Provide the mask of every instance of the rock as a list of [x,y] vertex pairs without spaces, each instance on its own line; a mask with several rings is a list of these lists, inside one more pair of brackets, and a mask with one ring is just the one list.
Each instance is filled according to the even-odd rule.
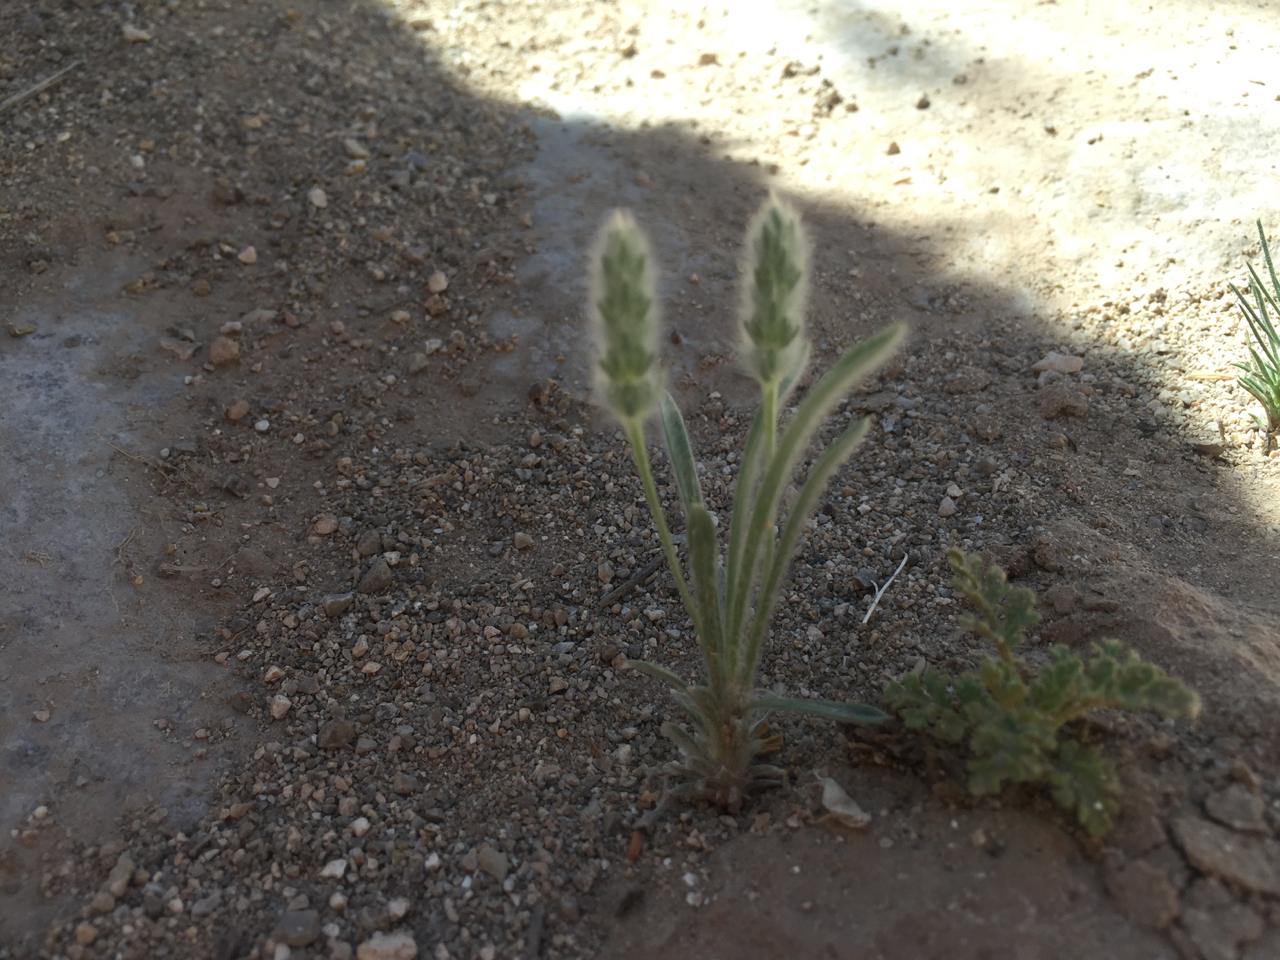
[[1233,903],[1220,909],[1208,910],[1189,908],[1183,911],[1181,924],[1205,960],[1236,960],[1239,946],[1257,940],[1263,933],[1265,925],[1261,917],[1246,905]]
[[898,395],[895,391],[887,390],[868,395],[852,398],[849,403],[850,408],[857,412],[879,412],[891,406],[896,402]]
[[1040,390],[1038,404],[1041,415],[1046,419],[1052,420],[1064,415],[1080,417],[1088,412],[1088,398],[1078,391],[1070,391],[1064,383],[1055,383]]
[[486,843],[481,845],[477,853],[478,868],[489,874],[501,883],[506,878],[509,867],[509,863],[507,855]]
[[343,139],[343,149],[345,154],[349,159],[356,160],[367,160],[371,158],[371,154],[368,148],[352,137]]
[[232,693],[227,700],[228,704],[235,712],[246,715],[252,705],[252,699],[248,692],[243,690],[239,690]]
[[127,851],[120,854],[116,863],[112,868],[102,888],[118,900],[124,896],[129,887],[135,867],[135,863]]
[[302,947],[311,944],[319,937],[321,930],[320,916],[317,910],[289,910],[282,914],[275,928],[274,936],[277,941],[281,941],[292,947]]
[[945,380],[944,390],[949,394],[967,394],[977,392],[991,384],[992,378],[988,372],[980,368],[971,366],[961,366]]
[[116,907],[116,898],[109,891],[103,890],[94,895],[89,904],[90,910],[95,913],[100,914],[110,913]]
[[369,570],[361,580],[357,588],[360,593],[367,594],[380,594],[385,592],[394,582],[392,571],[384,558],[378,557],[373,562]]
[[1169,881],[1166,872],[1144,861],[1133,861],[1119,869],[1108,871],[1105,880],[1108,891],[1115,900],[1120,911],[1131,921],[1146,928],[1157,930],[1165,928],[1179,915],[1178,889]]
[[1057,583],[1043,594],[1043,601],[1059,616],[1066,616],[1074,610],[1082,598],[1074,586],[1068,583]]
[[317,743],[320,748],[326,750],[336,750],[344,748],[352,742],[356,735],[356,727],[351,721],[336,719],[322,724],[317,735]]
[[329,536],[339,529],[339,520],[331,515],[323,515],[316,520],[313,528],[315,533],[321,536]]
[[417,777],[397,771],[393,778],[392,787],[393,792],[400,796],[408,796],[416,793],[419,787]]
[[143,43],[151,41],[152,35],[150,31],[140,28],[130,22],[126,22],[122,25],[121,32],[122,38],[128,43]]
[[1259,839],[1236,833],[1224,827],[1196,817],[1181,817],[1173,823],[1173,833],[1191,864],[1205,874],[1223,879],[1251,891],[1280,896],[1280,844],[1270,838]]
[[442,271],[434,271],[428,280],[428,289],[431,294],[439,294],[444,292],[448,287],[449,282],[447,277]]
[[209,362],[216,366],[223,366],[238,362],[240,354],[239,342],[225,337],[218,337],[210,347]]
[[1264,817],[1265,801],[1260,795],[1250,792],[1243,784],[1236,783],[1210,795],[1205,801],[1205,809],[1211,818],[1224,825],[1240,832],[1261,835],[1269,834],[1270,830]]
[[6,324],[6,330],[10,337],[15,338],[19,338],[30,335],[36,331],[36,326],[28,322],[20,321],[11,321]]
[[350,592],[335,594],[324,595],[321,605],[326,617],[332,618],[340,616],[347,611],[354,599],[354,594]]
[[513,538],[513,543],[516,549],[528,549],[534,545],[534,541],[532,537],[526,533],[522,532],[517,532]]
[[356,754],[362,756],[369,753],[377,749],[377,742],[371,738],[367,737],[361,737],[357,739],[356,748]]
[[382,547],[382,536],[377,530],[367,530],[360,538],[357,543],[357,550],[362,557],[369,557],[381,551]]
[[323,189],[319,187],[313,187],[307,194],[309,203],[317,209],[325,209],[328,205],[328,200],[327,195]]
[[190,342],[185,342],[166,337],[159,340],[158,344],[161,348],[169,351],[175,355],[180,361],[186,361],[190,360],[195,351],[197,344]]
[[87,923],[81,923],[76,926],[74,933],[75,943],[85,946],[91,944],[97,939],[98,933],[97,929],[91,924]]
[[252,265],[257,262],[258,256],[254,247],[249,246],[241,250],[237,255],[237,259],[242,263],[246,265]]
[[327,862],[320,872],[320,879],[332,879],[341,880],[345,874],[347,863],[346,859],[337,859]]
[[548,690],[551,695],[561,693],[568,688],[568,684],[563,678],[557,677],[552,677],[549,682]]
[[985,443],[995,442],[1001,438],[1003,430],[1002,423],[996,418],[986,415],[979,415],[974,418],[971,429],[978,440]]
[[412,935],[406,931],[396,931],[389,933],[376,933],[368,940],[358,946],[356,954],[358,960],[414,960],[418,954],[418,947]]
[[606,561],[599,564],[597,574],[600,581],[605,584],[609,584],[614,577],[614,571],[612,565]]
[[458,381],[458,389],[462,396],[470,398],[478,395],[481,389],[481,385],[479,381],[473,378],[463,378]]
[[476,850],[472,849],[465,854],[459,861],[459,866],[465,873],[472,873],[478,869],[479,865],[478,854]]
[[225,416],[229,420],[237,422],[243,419],[249,413],[250,409],[249,404],[243,400],[239,400],[226,410]]
[[210,896],[198,899],[194,901],[191,907],[191,913],[193,918],[197,918],[209,916],[221,905],[222,897],[220,891],[215,890]]
[[387,905],[387,916],[392,923],[400,921],[409,911],[411,905],[409,899],[402,897],[397,897],[389,901]]
[[433,316],[437,316],[443,313],[448,309],[448,305],[445,299],[437,294],[433,294],[427,300],[424,305],[429,315]]
[[275,695],[269,701],[269,709],[272,717],[276,720],[282,720],[288,713],[292,706],[292,701],[282,695]]
[[340,798],[338,805],[339,815],[346,817],[353,817],[359,810],[360,806],[359,799],[355,797],[348,796]]
[[944,496],[937,510],[938,516],[943,517],[949,517],[954,516],[957,512],[957,506],[954,501],[950,496]]
[[1083,368],[1083,359],[1076,356],[1059,354],[1051,351],[1043,359],[1032,366],[1032,372],[1041,373],[1045,371],[1053,371],[1063,374],[1076,374]]
[[1275,960],[1276,957],[1280,957],[1280,926],[1275,926],[1270,929],[1258,940],[1247,947],[1241,955],[1240,960]]
[[228,178],[223,177],[215,180],[212,192],[212,199],[214,203],[225,205],[233,205],[243,198],[243,191],[239,188],[232,185]]

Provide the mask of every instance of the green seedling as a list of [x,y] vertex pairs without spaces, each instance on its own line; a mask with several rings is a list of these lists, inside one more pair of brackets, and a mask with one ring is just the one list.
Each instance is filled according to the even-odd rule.
[[1000,567],[985,568],[981,558],[953,548],[948,554],[956,589],[967,597],[978,613],[960,618],[961,625],[993,643],[997,656],[985,658],[978,668],[953,676],[932,670],[890,685],[884,702],[911,729],[926,732],[944,742],[968,747],[969,790],[976,795],[997,793],[1006,782],[1047,785],[1056,803],[1073,813],[1090,834],[1100,837],[1111,829],[1117,791],[1116,772],[1097,747],[1080,742],[1079,731],[1063,733],[1065,728],[1097,708],[1109,707],[1132,711],[1152,710],[1164,717],[1196,717],[1201,705],[1195,692],[1111,639],[1096,643],[1087,662],[1060,645],[1049,649],[1049,662],[1034,669],[1012,652],[1039,618],[1031,589],[1010,587]]
[[[807,246],[800,220],[791,208],[771,196],[749,226],[742,272],[742,354],[761,391],[761,404],[745,440],[724,553],[715,520],[704,501],[690,440],[679,407],[665,388],[657,354],[658,332],[653,258],[647,241],[628,212],[614,212],[604,224],[590,266],[590,312],[598,346],[597,391],[602,402],[620,421],[631,444],[639,476],[672,577],[695,631],[703,660],[704,684],[690,683],[660,664],[629,660],[629,665],[668,684],[692,726],[666,722],[662,730],[681,750],[677,790],[735,808],[749,790],[778,782],[784,771],[759,761],[777,745],[766,733],[766,717],[773,711],[793,711],[848,723],[872,723],[887,717],[875,706],[774,696],[756,688],[758,670],[776,600],[807,522],[833,474],[844,464],[868,429],[863,419],[827,446],[812,464],[792,506],[780,517],[783,493],[824,419],[858,382],[887,359],[905,334],[903,325],[892,326],[852,348],[808,391],[784,429],[779,428],[779,413],[808,362],[809,344],[804,325]],[[685,518],[690,578],[685,577],[656,488],[644,434],[645,420],[657,412]]]
[[1272,314],[1280,316],[1280,283],[1275,270],[1260,219],[1257,224],[1261,248],[1271,284],[1271,290],[1267,289],[1252,264],[1248,264],[1250,287],[1254,302],[1250,302],[1234,284],[1230,285],[1241,305],[1255,342],[1249,346],[1250,362],[1232,364],[1246,373],[1238,379],[1240,384],[1260,402],[1266,415],[1266,422],[1255,415],[1254,419],[1266,432],[1269,446],[1272,436],[1280,427],[1280,339],[1272,320]]

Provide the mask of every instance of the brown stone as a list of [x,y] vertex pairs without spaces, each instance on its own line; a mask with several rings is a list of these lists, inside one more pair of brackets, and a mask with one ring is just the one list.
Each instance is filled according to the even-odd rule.
[[394,576],[385,558],[379,557],[373,561],[369,570],[361,580],[357,588],[359,592],[366,594],[380,594],[386,591],[394,581]]
[[398,772],[393,776],[392,788],[395,793],[400,796],[408,796],[417,792],[419,784],[416,777],[402,772]]
[[1241,834],[1197,817],[1181,817],[1172,824],[1174,836],[1192,865],[1202,872],[1251,891],[1280,896],[1280,844],[1270,838],[1261,839]]
[[337,750],[349,745],[356,735],[356,728],[352,722],[345,720],[332,720],[322,725],[318,731],[317,742],[320,748],[326,750]]
[[209,360],[214,366],[223,366],[238,362],[240,354],[239,344],[234,340],[224,337],[218,337],[210,347]]
[[980,441],[986,443],[995,442],[1001,438],[1003,430],[1002,423],[996,418],[986,415],[979,415],[973,419],[972,428],[975,437]]
[[1105,878],[1108,891],[1115,900],[1120,911],[1135,924],[1151,929],[1163,929],[1177,917],[1179,912],[1178,892],[1164,871],[1143,861],[1135,861],[1115,870],[1108,871]]
[[1237,960],[1239,946],[1257,940],[1263,933],[1265,925],[1261,917],[1247,906],[1236,902],[1213,911],[1191,908],[1184,910],[1181,920],[1182,925],[1205,960]]
[[240,400],[231,406],[226,412],[227,419],[233,421],[241,421],[249,412],[249,405],[245,400]]
[[1235,783],[1210,795],[1205,801],[1205,810],[1215,821],[1240,832],[1266,836],[1270,831],[1264,816],[1265,802],[1260,795],[1253,793],[1240,783]]
[[988,386],[992,381],[991,374],[981,368],[970,366],[960,366],[945,382],[944,389],[949,394],[967,394],[977,392]]

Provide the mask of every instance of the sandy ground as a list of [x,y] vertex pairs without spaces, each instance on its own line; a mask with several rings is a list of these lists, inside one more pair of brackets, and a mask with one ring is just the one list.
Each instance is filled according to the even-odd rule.
[[[1277,608],[1268,588],[1277,550],[1276,464],[1229,375],[1248,334],[1224,287],[1258,251],[1253,218],[1272,224],[1279,92],[1268,72],[1280,30],[1276,12],[1248,3],[976,5],[517,3],[46,3],[0,10],[14,52],[0,56],[0,102],[69,66],[64,80],[0,113],[0,320],[0,566],[0,956],[338,956],[382,929],[409,930],[422,956],[762,956],[968,956],[1274,956],[1278,890],[1239,865],[1244,852],[1275,865]],[[918,427],[876,411],[878,434],[808,548],[779,644],[813,626],[830,641],[778,666],[789,683],[866,699],[920,658],[940,667],[970,658],[943,603],[897,608],[874,637],[833,612],[865,601],[851,585],[858,549],[876,569],[915,549],[911,590],[938,597],[942,545],[992,549],[1029,585],[1108,600],[1056,610],[1045,636],[1075,644],[1109,631],[1187,679],[1207,701],[1200,726],[1111,728],[1111,751],[1132,768],[1121,831],[1105,845],[1086,841],[1034,795],[991,806],[939,801],[912,762],[817,727],[786,728],[796,787],[726,825],[713,810],[673,812],[632,862],[627,845],[667,752],[652,732],[661,694],[601,659],[608,644],[668,641],[626,606],[595,611],[600,560],[627,568],[646,550],[614,428],[590,409],[582,334],[583,256],[605,211],[632,206],[659,249],[672,378],[712,471],[725,471],[751,391],[734,363],[738,247],[746,220],[771,187],[800,205],[814,234],[814,367],[892,319],[914,327],[900,370],[873,385],[919,405]],[[501,611],[574,637],[581,660],[529,645],[531,679],[579,669],[624,712],[548,711],[563,779],[519,775],[522,747],[508,741],[464,776],[441,759],[434,710],[478,703],[494,651],[469,646],[444,680],[401,677],[394,697],[421,743],[409,774],[429,784],[405,855],[383,834],[394,761],[377,707],[392,690],[334,678],[384,766],[329,753],[289,776],[325,777],[314,809],[284,807],[272,765],[281,741],[305,752],[337,699],[305,693],[306,678],[336,670],[292,649],[409,629],[415,599],[512,635]],[[346,621],[298,616],[369,573],[361,539],[372,526],[386,539],[373,550],[421,552],[425,574],[359,601]],[[1082,356],[1090,412],[1080,420],[1045,416],[1032,364],[1051,349]],[[482,478],[491,475],[608,468],[592,515],[564,513],[549,479],[515,495]],[[867,834],[842,835],[814,825],[813,766],[836,774],[876,817]],[[341,781],[378,825],[363,849],[345,914],[316,872],[353,842]],[[370,502],[378,476],[477,485],[475,493],[429,507]],[[271,721],[261,658],[283,663],[312,714]],[[466,860],[501,830],[516,889]],[[1184,829],[1207,813],[1238,856],[1209,857]],[[986,392],[956,395],[947,387],[960,367],[988,371]],[[950,482],[970,497],[954,527],[935,517]],[[92,900],[124,853],[135,868],[109,902]],[[593,755],[633,729],[636,765]],[[502,519],[549,540],[524,560]],[[515,598],[534,569],[566,585]],[[1003,426],[989,443],[968,438],[982,416]],[[1222,457],[1198,455],[1190,444],[1220,438]],[[1251,818],[1220,812],[1242,790]],[[354,526],[317,536],[327,515]],[[649,602],[679,613],[651,582]],[[668,654],[692,673],[689,649]]]

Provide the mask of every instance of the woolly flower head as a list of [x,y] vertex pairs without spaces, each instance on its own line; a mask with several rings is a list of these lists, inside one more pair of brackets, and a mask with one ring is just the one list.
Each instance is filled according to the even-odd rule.
[[596,377],[597,389],[603,404],[622,421],[642,420],[651,412],[662,390],[662,379],[658,364],[658,321],[656,316],[654,268],[650,245],[628,211],[613,211],[601,229],[590,263],[589,310],[599,355]]
[[809,357],[809,343],[804,330],[804,310],[807,287],[808,242],[797,213],[772,193],[756,214],[748,230],[742,270],[743,283],[742,322],[744,355],[751,373],[762,385],[778,385],[785,392],[797,379]]

